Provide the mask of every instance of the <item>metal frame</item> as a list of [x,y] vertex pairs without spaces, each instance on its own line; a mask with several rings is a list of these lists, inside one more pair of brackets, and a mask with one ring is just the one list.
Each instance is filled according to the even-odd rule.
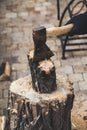
[[[87,49],[87,48],[83,47],[84,48],[72,49],[66,49],[66,46],[72,46],[81,45],[79,46],[83,45],[81,46],[87,45],[87,42],[76,43],[78,42],[76,40],[80,39],[78,40],[83,39],[87,39],[87,36],[83,35],[82,35],[79,37],[70,37],[69,34],[67,34],[65,35],[57,37],[59,38],[61,42],[62,52],[62,59],[66,59],[65,54],[65,52],[78,51],[86,51]],[[61,16],[62,17],[60,17],[59,16],[61,15],[58,12],[58,21],[59,19],[60,18],[60,19],[59,23],[59,26],[62,26],[62,23],[65,15],[68,10],[69,16],[71,18],[75,15],[79,13],[80,13],[80,12],[83,8],[83,6],[86,6],[87,8],[87,4],[86,0],[81,0],[77,2],[75,6],[74,6],[72,10],[71,9],[71,5],[76,1],[74,0],[70,0],[70,1],[67,5],[63,11],[62,15]],[[82,1],[82,5],[83,4],[81,8],[77,13],[73,14],[74,7],[75,9],[78,5],[79,4],[81,3]],[[60,11],[60,9],[59,9],[58,8],[60,8],[59,3],[59,0],[57,0],[57,9],[58,9],[59,12]],[[75,43],[70,43],[70,41],[72,41],[75,40]]]

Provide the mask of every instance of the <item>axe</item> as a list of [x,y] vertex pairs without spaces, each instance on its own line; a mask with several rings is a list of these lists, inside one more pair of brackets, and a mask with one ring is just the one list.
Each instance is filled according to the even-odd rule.
[[45,59],[48,59],[54,55],[53,53],[46,44],[47,36],[57,35],[57,36],[66,34],[66,33],[70,32],[73,27],[73,24],[69,24],[61,27],[54,27],[46,29],[44,26],[38,27],[33,29],[33,33],[34,47],[33,61],[36,62],[38,62]]

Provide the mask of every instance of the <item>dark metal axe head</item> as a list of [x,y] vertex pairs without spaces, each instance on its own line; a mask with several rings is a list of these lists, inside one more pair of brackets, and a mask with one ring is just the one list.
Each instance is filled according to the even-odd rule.
[[48,47],[45,43],[46,41],[46,28],[43,26],[36,28],[33,29],[33,33],[34,47],[34,56],[33,61],[38,61],[36,62],[46,59],[48,59],[54,55],[53,53]]

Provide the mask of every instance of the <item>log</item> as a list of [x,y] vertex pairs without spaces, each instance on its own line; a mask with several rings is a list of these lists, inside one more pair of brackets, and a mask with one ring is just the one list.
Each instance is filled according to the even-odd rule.
[[39,62],[34,62],[33,59],[33,52],[31,52],[27,55],[28,57],[28,58],[31,74],[32,80],[33,90],[34,88],[37,92],[44,93],[50,93],[55,90],[57,86],[56,83],[56,79],[55,68],[54,64],[51,59],[46,59]]
[[[57,90],[56,90],[51,93],[39,93],[35,91],[32,87],[32,84],[31,77],[27,76],[26,77],[19,79],[13,82],[10,87],[11,97],[11,104],[10,102],[11,113],[10,128],[16,130],[71,130],[71,111],[73,104],[74,95],[72,87],[71,88],[70,84],[66,84],[66,86],[64,86],[65,82],[63,85],[58,86]],[[14,112],[11,111],[14,110]]]

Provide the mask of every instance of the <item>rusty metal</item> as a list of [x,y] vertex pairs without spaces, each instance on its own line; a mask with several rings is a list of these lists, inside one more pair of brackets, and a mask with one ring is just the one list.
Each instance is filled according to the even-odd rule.
[[34,56],[33,61],[40,61],[46,59],[48,59],[54,55],[52,51],[50,50],[46,44],[46,28],[42,26],[41,27],[35,28],[33,29],[33,33],[34,47]]

